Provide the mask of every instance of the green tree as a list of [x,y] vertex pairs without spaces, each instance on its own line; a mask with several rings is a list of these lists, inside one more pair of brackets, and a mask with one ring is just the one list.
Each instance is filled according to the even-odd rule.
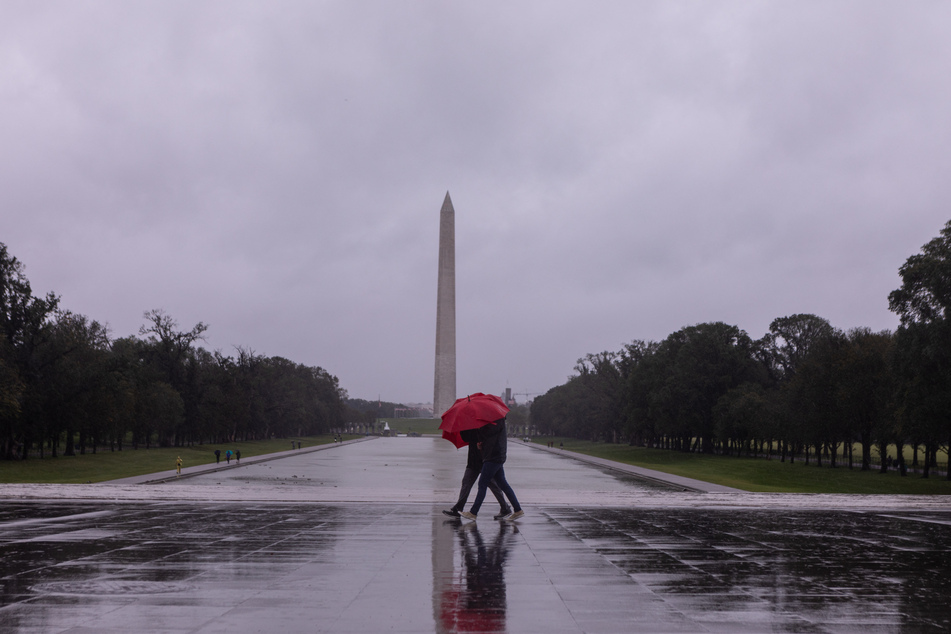
[[856,328],[848,332],[836,370],[838,378],[837,397],[840,403],[847,432],[845,439],[859,438],[862,449],[862,471],[868,471],[871,467],[871,449],[876,438],[883,436],[889,439],[893,434],[893,403],[895,391],[895,379],[892,363],[894,351],[894,337],[889,331],[873,332],[867,328]]
[[[810,428],[811,424],[817,426],[816,417],[818,413],[809,401],[802,400],[809,391],[815,391],[819,386],[814,381],[810,387],[803,376],[795,386],[792,382],[800,368],[817,348],[836,335],[836,331],[826,319],[813,314],[800,313],[774,319],[769,326],[769,332],[755,344],[754,355],[761,359],[768,371],[771,383],[778,388],[772,400],[778,405],[777,416],[780,423],[780,437],[782,460],[788,455],[793,462],[797,451],[816,439]],[[812,368],[819,371],[822,366],[818,363]]]
[[523,403],[513,404],[507,416],[507,426],[513,435],[520,436],[525,436],[529,435],[530,405]]
[[577,362],[576,366],[578,394],[582,402],[577,403],[584,412],[575,423],[576,432],[581,431],[582,437],[617,442],[622,419],[622,405],[621,401],[623,384],[622,367],[619,363],[619,354],[605,351],[598,354],[589,354]]
[[940,235],[923,246],[921,253],[909,257],[899,270],[903,285],[889,294],[889,309],[898,314],[902,325],[942,323],[948,321],[951,304],[951,220],[941,230]]
[[584,399],[581,395],[584,390],[580,383],[578,376],[571,376],[564,385],[552,388],[544,394],[536,397],[531,406],[531,415],[532,423],[541,435],[584,437],[583,427],[584,407]]
[[901,326],[896,334],[894,371],[897,377],[897,420],[889,428],[890,434],[881,436],[888,441],[910,438],[913,443],[925,445],[925,455],[923,477],[929,477],[931,467],[936,461],[938,452],[943,446],[946,450],[950,432],[949,417],[951,410],[951,359],[948,354],[951,347],[951,324],[943,320],[929,323],[911,323]]
[[53,318],[60,299],[51,293],[42,298],[34,296],[22,264],[10,254],[4,244],[0,242],[0,341],[0,359],[3,365],[4,380],[0,382],[0,401],[7,404],[0,413],[0,455],[4,458],[27,457],[33,438],[42,442],[44,418],[43,404],[38,393],[43,381],[44,364],[38,357],[38,350],[47,343]]
[[695,438],[700,440],[700,449],[705,453],[713,453],[715,440],[714,407],[727,392],[745,382],[760,382],[764,379],[759,365],[753,357],[753,342],[747,334],[737,327],[720,322],[712,322],[684,328],[672,334],[660,345],[658,353],[667,359],[667,376],[655,399],[655,406],[664,411],[668,433],[687,439]]
[[51,333],[44,346],[38,349],[43,375],[38,389],[54,435],[66,434],[64,455],[74,455],[77,432],[80,452],[84,454],[89,444],[95,450],[105,432],[104,421],[107,415],[110,361],[110,344],[107,328],[95,320],[66,311],[58,314],[51,328]]
[[744,450],[749,455],[753,450],[753,445],[758,438],[766,442],[768,448],[775,434],[770,425],[774,419],[767,390],[761,383],[745,382],[725,393],[717,402],[714,408],[715,431],[718,438],[727,445],[727,453],[731,453],[731,448],[738,455]]
[[182,401],[183,413],[179,423],[174,429],[164,429],[159,441],[161,446],[178,445],[183,444],[188,430],[195,429],[199,426],[198,416],[200,395],[197,389],[194,360],[196,342],[203,339],[208,326],[200,322],[189,331],[179,331],[177,321],[160,309],[154,309],[145,313],[144,317],[149,323],[140,327],[139,334],[146,337],[146,360],[157,371],[163,382],[178,392]]
[[657,428],[651,410],[652,395],[664,377],[657,369],[661,362],[657,354],[660,343],[636,340],[626,345],[621,357],[621,362],[625,378],[622,399],[626,433],[631,445],[654,445],[658,440]]
[[142,353],[143,343],[134,337],[130,336],[113,340],[111,344],[108,402],[105,425],[111,448],[122,451],[126,433],[136,429],[136,402],[140,387],[145,383],[143,374],[146,370],[142,362]]
[[184,403],[179,392],[170,385],[162,381],[153,381],[144,385],[137,395],[136,404],[136,421],[138,429],[137,437],[145,441],[146,448],[150,448],[152,435],[158,436],[160,446],[170,446],[175,432],[184,422]]
[[20,401],[22,397],[23,385],[14,367],[5,359],[5,355],[0,355],[0,421],[12,421],[16,419],[20,412]]
[[809,459],[809,447],[814,446],[818,466],[822,465],[822,453],[827,447],[834,467],[837,446],[844,436],[840,403],[838,397],[838,374],[836,370],[842,350],[844,337],[835,330],[818,340],[812,342],[808,353],[798,361],[795,371],[782,387],[786,393],[794,428],[790,430],[798,442],[804,443],[807,463]]
[[812,314],[795,314],[788,316],[774,319],[769,326],[769,333],[763,341],[768,350],[774,372],[780,381],[791,378],[816,346],[822,343],[835,334],[835,330],[827,320]]
[[[951,306],[951,220],[936,237],[922,247],[921,253],[910,256],[899,270],[902,286],[889,294],[889,308],[899,316],[901,324],[896,334],[898,373],[900,377],[899,400],[902,417],[926,444],[926,465],[942,444],[946,451],[951,444],[951,324],[949,310]],[[951,480],[951,468],[947,477]]]

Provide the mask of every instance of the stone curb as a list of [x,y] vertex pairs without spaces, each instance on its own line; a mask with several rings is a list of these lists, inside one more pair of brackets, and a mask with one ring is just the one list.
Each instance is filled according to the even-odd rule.
[[705,493],[747,493],[744,490],[711,483],[695,479],[609,460],[554,447],[541,446],[533,442],[523,442],[524,445],[539,450],[571,458],[579,461],[604,467],[638,477],[681,488],[685,491]]
[[153,473],[97,483],[98,484],[161,484],[196,476],[239,468],[245,466],[334,448],[346,445],[376,439],[375,435],[336,443],[331,443],[270,454],[266,454],[245,458],[243,462],[236,462],[232,464],[225,464],[215,463],[184,468],[180,476],[173,470]]

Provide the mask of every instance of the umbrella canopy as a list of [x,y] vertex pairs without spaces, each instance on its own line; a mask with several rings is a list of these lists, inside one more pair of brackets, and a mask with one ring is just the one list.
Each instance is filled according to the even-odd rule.
[[454,404],[441,415],[442,422],[439,427],[443,432],[442,437],[450,441],[458,448],[465,446],[469,443],[462,440],[459,432],[470,429],[475,429],[504,418],[510,410],[498,396],[475,393],[456,400]]

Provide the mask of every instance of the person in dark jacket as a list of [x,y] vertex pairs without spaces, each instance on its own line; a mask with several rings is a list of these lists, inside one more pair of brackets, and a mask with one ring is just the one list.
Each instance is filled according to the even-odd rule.
[[505,478],[503,466],[506,459],[507,447],[507,436],[504,418],[482,427],[478,431],[479,444],[482,454],[483,464],[479,479],[478,492],[470,511],[464,511],[460,513],[461,517],[472,520],[476,519],[485,497],[489,482],[494,479],[510,502],[514,510],[511,514],[503,518],[507,520],[516,520],[524,515],[514,492]]
[[[471,489],[480,475],[483,465],[483,461],[481,451],[478,446],[478,430],[463,430],[460,435],[468,444],[468,456],[459,496],[457,501],[449,510],[443,510],[443,514],[453,517],[460,517],[460,512],[464,510]],[[506,502],[502,492],[493,479],[487,486],[499,502],[501,509],[499,514],[494,519],[500,519],[510,514],[512,510]]]

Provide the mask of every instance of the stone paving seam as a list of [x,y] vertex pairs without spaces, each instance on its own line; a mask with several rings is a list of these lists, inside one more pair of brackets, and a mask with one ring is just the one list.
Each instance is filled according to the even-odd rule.
[[[18,491],[35,497],[0,503],[0,578],[7,602],[34,600],[0,612],[0,631],[21,634],[139,629],[172,633],[268,632],[465,631],[480,616],[495,616],[494,630],[516,633],[568,634],[608,632],[824,632],[828,633],[947,632],[951,626],[951,590],[946,571],[951,568],[951,501],[932,497],[685,493],[597,494],[602,469],[513,446],[510,478],[527,512],[522,521],[500,524],[484,518],[464,529],[448,525],[440,510],[455,494],[463,460],[434,442],[393,440],[354,446],[348,453],[325,453],[299,462],[281,461],[281,479],[304,468],[354,472],[358,477],[339,489],[277,487],[247,487],[243,475],[224,500],[226,486],[178,485],[129,486],[77,485],[36,489],[0,488],[0,499]],[[475,561],[460,538],[462,530],[473,545],[479,533],[489,556]],[[97,492],[121,491],[124,499],[102,503],[85,497]],[[440,629],[444,612],[457,615],[457,627]],[[492,543],[497,531],[505,536],[494,560]],[[408,503],[402,500],[405,488],[423,492]],[[376,498],[365,483],[379,482]],[[401,455],[399,469],[394,470],[393,451]]]
[[[616,572],[619,578],[625,579],[627,583],[639,588],[643,589],[643,593],[649,596],[659,604],[664,606],[662,620],[666,623],[662,629],[656,627],[645,631],[682,632],[710,631],[670,602],[636,579],[629,573],[607,557],[594,546],[588,543],[586,539],[573,530],[562,521],[548,513],[544,514],[565,533],[571,536],[576,542],[584,547],[591,555]],[[591,619],[598,621],[597,617],[590,617],[579,622],[580,612],[571,608],[569,604],[576,602],[565,597],[566,585],[555,583],[556,588],[575,620],[583,632],[601,631],[591,628]],[[605,524],[582,509],[574,509],[575,514],[580,518],[600,524]],[[682,629],[675,626],[671,621],[672,617],[679,617]],[[617,623],[616,617],[607,620],[613,625]],[[622,612],[626,613],[631,608],[625,607]],[[638,625],[643,626],[643,620]],[[644,615],[638,615],[643,619]],[[643,631],[639,629],[631,631]],[[540,565],[545,566],[543,561]]]

